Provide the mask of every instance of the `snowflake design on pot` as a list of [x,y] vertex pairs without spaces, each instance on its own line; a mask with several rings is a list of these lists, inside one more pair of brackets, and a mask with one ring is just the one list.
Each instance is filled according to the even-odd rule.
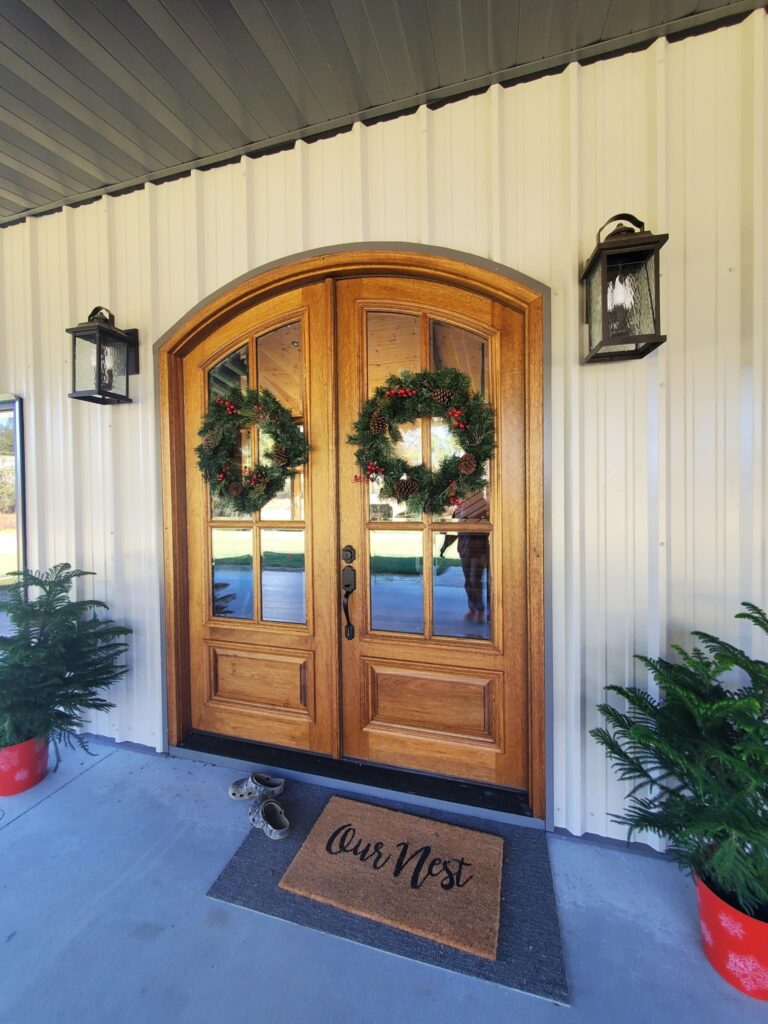
[[736,977],[747,992],[753,992],[761,990],[768,990],[768,967],[753,956],[747,956],[734,953],[729,953],[726,969]]
[[5,749],[0,749],[0,771],[7,772],[17,767],[18,763],[18,752]]
[[723,928],[733,937],[740,939],[744,938],[744,929],[742,924],[733,916],[724,911],[719,914],[719,921]]
[[16,782],[22,782],[26,780],[29,776],[29,771],[25,769],[19,769],[15,774],[14,778]]
[[701,932],[703,940],[706,945],[711,947],[713,944],[713,937],[711,931],[706,923],[702,920],[700,923]]

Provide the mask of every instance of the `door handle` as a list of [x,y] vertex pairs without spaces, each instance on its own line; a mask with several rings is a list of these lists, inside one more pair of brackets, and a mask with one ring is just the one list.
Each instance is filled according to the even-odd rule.
[[351,621],[349,610],[349,598],[356,588],[356,571],[351,565],[347,565],[342,569],[341,576],[341,581],[343,596],[343,609],[346,621],[345,632],[345,637],[348,641],[354,639],[355,633],[355,628]]

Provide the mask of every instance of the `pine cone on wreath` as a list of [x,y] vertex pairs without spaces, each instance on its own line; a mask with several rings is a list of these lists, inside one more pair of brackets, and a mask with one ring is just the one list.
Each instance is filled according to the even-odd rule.
[[397,481],[393,487],[396,498],[400,501],[405,501],[419,492],[419,486],[413,479],[405,478]]
[[243,484],[238,481],[233,481],[228,487],[228,495],[233,498],[239,497],[243,492],[244,489]]
[[382,435],[386,433],[388,428],[388,424],[383,412],[380,408],[376,408],[373,413],[370,420],[370,430],[375,435]]
[[216,432],[208,431],[201,438],[200,446],[204,449],[210,451],[214,449],[219,442],[219,439]]
[[466,453],[459,459],[458,466],[459,472],[463,475],[470,475],[475,472],[477,465],[477,460],[475,456],[470,453]]
[[275,443],[271,453],[271,458],[276,465],[283,467],[289,464],[289,458],[287,450],[282,443]]
[[432,397],[437,404],[444,406],[448,406],[453,399],[453,393],[449,388],[439,387],[432,392]]

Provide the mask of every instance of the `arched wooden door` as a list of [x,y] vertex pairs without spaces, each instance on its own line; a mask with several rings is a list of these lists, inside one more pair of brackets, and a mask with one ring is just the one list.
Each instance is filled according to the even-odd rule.
[[[174,543],[165,562],[176,597],[170,608],[175,644],[168,666],[174,686],[171,716],[177,740],[188,730],[526,790],[535,813],[543,813],[543,719],[541,561],[541,325],[539,296],[516,284],[476,270],[461,276],[426,260],[359,255],[353,267],[346,253],[335,268],[309,263],[289,280],[229,299],[231,306],[181,330],[164,345],[161,363],[169,409],[167,509]],[[391,373],[453,365],[469,375],[496,410],[498,451],[489,466],[489,487],[466,502],[458,516],[410,516],[405,505],[382,499],[375,484],[357,482],[352,448],[346,441],[365,399]],[[312,445],[307,469],[259,513],[242,519],[211,499],[195,465],[194,446],[208,401],[232,385],[268,387],[290,408]],[[435,465],[450,451],[452,443],[444,421],[426,418],[403,429],[403,451],[408,460]],[[341,570],[345,564],[354,569],[356,588],[347,601],[355,636],[346,637],[341,614]],[[243,463],[251,465],[264,446],[254,430],[243,436]]]

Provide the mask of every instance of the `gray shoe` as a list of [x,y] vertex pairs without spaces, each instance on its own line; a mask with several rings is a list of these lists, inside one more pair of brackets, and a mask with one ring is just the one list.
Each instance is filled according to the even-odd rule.
[[270,798],[263,801],[259,799],[254,800],[249,811],[249,819],[253,827],[262,829],[267,837],[274,839],[284,839],[290,831],[290,824],[281,805],[275,800]]
[[284,788],[284,780],[270,777],[269,775],[253,772],[248,777],[237,780],[229,786],[229,795],[232,799],[241,800],[258,798],[263,799],[280,795]]

